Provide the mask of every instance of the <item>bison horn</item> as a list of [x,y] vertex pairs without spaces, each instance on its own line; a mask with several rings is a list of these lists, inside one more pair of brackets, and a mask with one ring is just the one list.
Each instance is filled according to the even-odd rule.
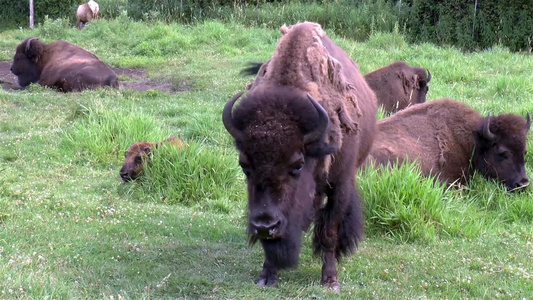
[[29,38],[26,43],[25,48],[25,53],[28,52],[28,51],[30,47],[31,41],[37,39],[35,38]]
[[429,83],[430,82],[432,77],[431,73],[429,69],[427,69],[427,83]]
[[240,97],[244,92],[241,92],[233,96],[233,98],[227,102],[223,110],[223,116],[222,114],[223,123],[227,131],[237,140],[241,140],[243,135],[241,131],[235,127],[232,116],[232,110],[235,103]]
[[529,112],[527,112],[526,121],[526,131],[530,131],[529,130],[531,126],[531,117]]
[[484,121],[483,126],[483,135],[486,139],[490,141],[494,140],[495,136],[490,130],[489,125],[490,127],[490,120],[491,114],[489,113],[487,117]]
[[319,139],[323,134],[327,128],[329,124],[329,118],[327,113],[323,107],[308,93],[307,96],[308,98],[316,109],[319,117],[317,126],[310,132],[304,135],[303,140],[305,144],[311,143]]

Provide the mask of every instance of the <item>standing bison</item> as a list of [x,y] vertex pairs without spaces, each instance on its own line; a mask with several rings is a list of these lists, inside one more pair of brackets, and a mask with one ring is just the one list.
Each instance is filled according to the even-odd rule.
[[77,10],[76,12],[77,26],[75,26],[79,29],[81,29],[84,25],[92,20],[97,18],[99,13],[99,6],[95,1],[91,0],[87,3],[86,3],[79,5]]
[[239,153],[239,163],[247,178],[250,245],[260,240],[264,250],[265,260],[257,284],[261,286],[275,286],[278,282],[278,272],[283,269],[294,267],[298,264],[302,233],[315,223],[313,241],[315,254],[322,254],[323,262],[321,284],[338,292],[340,286],[337,274],[337,262],[341,257],[354,251],[362,237],[364,223],[359,197],[355,187],[355,176],[358,166],[363,162],[371,147],[376,121],[375,95],[366,83],[357,66],[344,51],[333,43],[317,23],[304,22],[289,27],[281,26],[283,35],[271,59],[262,65],[257,76],[239,105],[232,109],[242,93],[235,95],[225,106],[223,112],[223,122],[227,130],[234,138]]
[[431,73],[426,69],[410,66],[406,63],[402,61],[398,61],[389,65],[364,75],[365,79],[368,84],[374,91],[376,95],[378,103],[387,113],[394,113],[411,105],[425,102],[428,89],[428,84],[431,79]]
[[12,73],[18,77],[18,82],[21,87],[25,87],[32,83],[38,83],[41,85],[51,87],[65,92],[76,91],[106,86],[110,86],[116,88],[119,86],[118,78],[111,68],[92,53],[78,46],[69,43],[65,41],[57,41],[47,44],[42,42],[36,38],[28,38],[17,46],[11,69]]
[[378,122],[378,131],[370,154],[367,159],[381,165],[401,163],[406,159],[416,160],[425,176],[436,175],[441,182],[450,183],[459,181],[464,183],[476,170],[488,178],[492,178],[504,183],[509,191],[527,186],[529,182],[525,169],[526,136],[531,124],[529,112],[526,118],[511,114],[484,117],[465,104],[449,99],[441,99],[410,107]]

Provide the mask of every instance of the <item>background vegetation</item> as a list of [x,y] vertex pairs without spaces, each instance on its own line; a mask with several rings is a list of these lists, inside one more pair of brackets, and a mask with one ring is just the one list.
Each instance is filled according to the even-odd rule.
[[[100,0],[101,16],[114,19],[122,13],[126,13],[135,20],[177,22],[184,24],[193,24],[203,20],[235,21],[248,26],[264,26],[276,29],[283,23],[290,24],[306,20],[313,20],[320,23],[329,31],[353,40],[366,41],[374,31],[387,32],[399,31],[405,35],[410,42],[430,42],[442,45],[453,45],[466,50],[474,50],[485,49],[497,44],[505,46],[514,51],[531,53],[533,48],[533,3],[529,0],[443,0],[408,0],[404,1],[390,0],[304,0],[297,1],[287,0],[163,0],[149,1],[141,0]],[[66,23],[74,24],[76,7],[84,1],[62,0],[42,0],[35,3],[35,24],[44,22],[46,16],[52,19],[67,19]],[[5,8],[0,15],[0,27],[27,26],[29,9],[27,3],[23,1],[0,0],[0,7]]]
[[[104,89],[65,94],[35,85],[24,91],[0,91],[0,298],[103,298],[265,299],[442,298],[532,298],[533,250],[533,189],[509,195],[502,186],[476,175],[466,187],[448,188],[423,177],[412,164],[398,169],[370,170],[358,174],[358,186],[364,200],[367,236],[356,254],[340,262],[339,275],[343,290],[339,295],[323,290],[319,283],[321,260],[312,256],[310,234],[306,234],[299,269],[282,272],[279,288],[265,289],[254,286],[263,258],[260,247],[246,247],[246,194],[243,176],[237,164],[237,153],[220,120],[223,104],[252,79],[240,77],[239,72],[250,61],[263,61],[271,56],[280,35],[277,30],[263,27],[246,27],[236,22],[205,21],[189,26],[159,22],[138,22],[123,14],[116,19],[95,21],[79,32],[59,19],[46,19],[36,30],[17,29],[0,32],[0,61],[11,61],[15,46],[30,35],[48,42],[62,38],[88,49],[115,68],[145,69],[148,79],[170,83],[177,90],[185,82],[188,89],[178,93]],[[334,40],[357,62],[364,73],[399,59],[431,70],[433,77],[427,99],[450,97],[467,103],[483,114],[510,112],[523,115],[532,110],[533,57],[497,46],[483,52],[466,54],[453,47],[439,47],[428,43],[411,44],[400,34],[375,32],[363,44],[331,33]],[[126,148],[135,141],[160,141],[170,136],[179,137],[188,145],[178,153],[171,147],[164,147],[155,152],[144,178],[122,186],[118,174]],[[526,157],[528,174],[533,174],[532,151]],[[123,83],[132,80],[129,76],[120,76]]]

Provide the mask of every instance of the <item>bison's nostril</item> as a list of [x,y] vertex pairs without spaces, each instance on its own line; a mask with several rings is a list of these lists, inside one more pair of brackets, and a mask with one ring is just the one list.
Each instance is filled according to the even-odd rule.
[[271,238],[277,235],[281,224],[280,220],[276,220],[260,221],[256,220],[251,222],[251,224],[253,228],[253,232],[261,238]]

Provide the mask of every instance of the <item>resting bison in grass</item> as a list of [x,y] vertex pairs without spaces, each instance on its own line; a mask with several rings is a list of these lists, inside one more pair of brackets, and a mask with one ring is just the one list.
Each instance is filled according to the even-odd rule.
[[488,178],[493,178],[504,183],[508,190],[526,187],[529,183],[525,168],[526,136],[531,124],[529,112],[526,118],[511,114],[484,117],[465,104],[449,99],[440,99],[410,107],[378,122],[378,131],[371,152],[367,159],[381,165],[401,163],[407,158],[418,161],[422,171],[426,176],[437,175],[439,180],[447,183],[464,182],[476,171]]
[[[144,171],[144,167],[143,163],[152,152],[152,150],[155,146],[157,148],[161,143],[147,142],[138,142],[131,145],[129,149],[125,153],[125,161],[119,173],[121,178],[121,185],[129,181],[134,180]],[[174,144],[178,150],[184,145],[179,139],[175,138],[169,138],[162,143],[166,143]]]
[[402,61],[398,61],[389,65],[364,75],[365,79],[368,84],[374,91],[376,95],[378,103],[387,113],[394,113],[411,105],[425,102],[428,89],[428,84],[431,79],[431,73],[426,69],[410,66],[406,63]]
[[28,38],[17,46],[13,61],[11,68],[12,73],[18,77],[18,82],[21,87],[25,87],[32,83],[38,83],[41,85],[51,87],[65,92],[76,91],[106,86],[117,88],[119,87],[118,78],[112,69],[90,52],[80,47],[64,41],[57,41],[47,44],[42,42],[36,38]]
[[225,106],[223,112],[223,122],[227,130],[234,138],[239,153],[239,163],[247,178],[250,245],[260,240],[266,256],[257,284],[261,286],[275,286],[278,282],[278,272],[283,269],[294,267],[298,264],[302,233],[315,221],[313,242],[315,254],[323,254],[322,284],[334,290],[341,290],[337,274],[337,262],[341,256],[350,254],[357,246],[363,234],[364,223],[359,197],[355,187],[355,176],[358,166],[363,162],[371,147],[376,121],[376,102],[374,93],[368,86],[356,65],[343,50],[333,43],[318,24],[307,22],[281,28],[283,35],[271,59],[262,65],[257,76],[239,105],[232,109],[241,93],[233,97]]
[[[411,105],[425,102],[427,93],[429,89],[428,84],[431,79],[431,72],[422,68],[412,67],[403,61],[399,61],[364,75],[365,80],[370,87],[375,92],[378,104],[388,113],[394,113]],[[263,63],[251,62],[248,67],[242,70],[240,74],[247,75],[256,75]]]
[[99,13],[99,6],[95,1],[91,0],[87,3],[86,3],[79,5],[76,13],[77,23],[77,24],[76,28],[81,29],[84,25],[92,20],[97,18]]

